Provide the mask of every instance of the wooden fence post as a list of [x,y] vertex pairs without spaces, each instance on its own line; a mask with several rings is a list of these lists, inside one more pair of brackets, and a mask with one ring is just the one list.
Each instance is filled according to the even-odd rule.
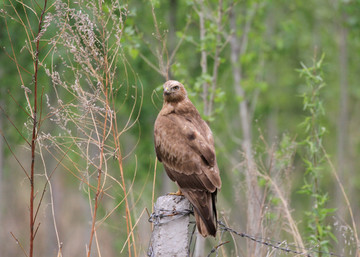
[[166,195],[158,198],[155,204],[154,211],[149,221],[153,222],[154,226],[148,251],[148,256],[155,257],[161,256],[172,257],[183,257],[188,256],[189,248],[189,215],[192,211],[190,209],[190,203],[184,196]]

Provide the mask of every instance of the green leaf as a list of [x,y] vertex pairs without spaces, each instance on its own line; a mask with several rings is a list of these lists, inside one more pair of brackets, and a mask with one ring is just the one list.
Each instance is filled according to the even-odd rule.
[[129,53],[132,58],[132,59],[136,59],[138,57],[139,51],[138,49],[132,47],[130,48],[129,49]]
[[265,178],[261,178],[259,179],[258,180],[258,185],[261,187],[263,187],[267,185],[267,180],[263,179]]

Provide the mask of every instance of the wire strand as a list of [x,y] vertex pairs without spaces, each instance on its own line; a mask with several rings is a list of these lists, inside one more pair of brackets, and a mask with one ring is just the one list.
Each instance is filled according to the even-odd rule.
[[[259,237],[246,234],[247,233],[239,232],[231,228],[226,226],[222,221],[218,221],[219,229],[223,232],[229,232],[243,238],[249,239],[257,243],[286,253],[290,253],[304,256],[309,257],[314,257],[310,254],[321,254],[327,256],[344,257],[344,256],[332,252],[320,251],[309,248],[303,248],[293,245],[288,245],[286,241],[278,241],[266,238]],[[164,224],[187,215],[194,214],[193,210],[189,209],[185,209],[181,211],[177,211],[176,209],[170,210],[160,209],[158,214],[152,213],[148,220],[156,226]],[[214,247],[208,255],[209,257],[212,253],[216,252],[218,248],[229,242],[224,242],[219,245]],[[163,219],[167,217],[172,217],[172,219]],[[191,239],[190,242],[191,245]]]
[[[309,257],[313,256],[309,253],[320,253],[323,255],[334,256],[339,257],[343,257],[345,256],[341,255],[331,252],[319,251],[313,249],[307,248],[301,248],[297,246],[287,245],[285,246],[287,247],[281,246],[284,242],[277,241],[269,239],[258,237],[252,236],[245,233],[240,232],[242,233],[236,231],[231,228],[227,227],[222,221],[218,221],[219,226],[220,230],[229,232],[239,236],[245,238],[249,239],[255,242],[287,253],[291,253],[305,256]],[[295,249],[299,249],[300,250],[295,250]]]

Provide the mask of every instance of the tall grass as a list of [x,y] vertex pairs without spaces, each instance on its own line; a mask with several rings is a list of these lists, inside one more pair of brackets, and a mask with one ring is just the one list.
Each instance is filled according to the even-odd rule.
[[[25,142],[30,146],[31,160],[30,172],[23,168],[30,183],[30,233],[29,251],[14,234],[14,237],[21,247],[25,256],[33,256],[36,236],[41,222],[37,222],[40,207],[49,186],[53,220],[57,236],[58,256],[62,256],[62,240],[57,229],[52,187],[52,178],[55,171],[60,167],[78,179],[81,190],[87,196],[91,218],[88,243],[86,245],[86,256],[102,255],[98,235],[99,228],[115,211],[124,212],[125,226],[118,228],[124,236],[122,251],[126,251],[128,256],[139,256],[134,229],[144,212],[143,210],[137,221],[130,205],[129,197],[132,193],[132,187],[137,171],[126,171],[123,167],[123,139],[129,130],[137,128],[142,102],[142,86],[137,76],[128,63],[122,48],[122,38],[128,13],[127,5],[117,1],[66,2],[57,0],[52,2],[45,0],[42,8],[36,1],[26,2],[8,0],[3,13],[7,25],[8,20],[18,22],[27,36],[25,48],[33,60],[33,71],[24,70],[32,75],[34,81],[28,85],[23,78],[24,67],[17,61],[19,53],[14,50],[8,56],[14,61],[24,88],[27,105],[23,110],[29,116],[28,127],[33,132],[30,141],[22,134]],[[42,172],[35,168],[35,161],[40,157],[43,164],[43,172],[47,181],[41,192],[40,200],[36,203],[36,192],[35,179]],[[47,172],[45,160],[49,155],[56,161],[56,168]],[[110,199],[117,202],[109,208],[103,205]],[[45,82],[47,77],[50,83],[38,85],[40,75]],[[13,35],[8,35],[13,50],[14,49]],[[38,29],[35,34],[33,29],[36,22]]]

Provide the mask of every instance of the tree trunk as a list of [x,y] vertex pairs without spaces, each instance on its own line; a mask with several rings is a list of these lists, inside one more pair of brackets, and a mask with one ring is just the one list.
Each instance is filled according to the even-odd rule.
[[[178,0],[170,0],[169,3],[169,18],[168,16],[169,21],[169,25],[168,42],[168,53],[172,54],[176,47],[177,41],[176,33],[177,15]],[[167,80],[168,79],[174,79],[171,70],[171,63],[169,63],[168,64]],[[168,61],[169,62],[169,55],[168,57]]]
[[[208,73],[207,53],[206,51],[203,47],[203,45],[205,41],[206,32],[205,23],[205,17],[204,2],[205,1],[201,0],[199,2],[200,9],[198,12],[199,19],[200,33],[200,37],[201,53],[201,57],[200,64],[202,72],[202,76]],[[209,84],[208,82],[204,82],[202,86],[203,88],[202,96],[203,100],[204,108],[204,114],[207,115],[209,114],[208,108],[209,102],[208,103],[209,88]]]
[[[346,160],[348,140],[347,136],[348,134],[348,124],[349,120],[348,111],[348,73],[347,75],[348,67],[348,55],[347,46],[348,30],[343,23],[344,23],[345,15],[343,14],[340,22],[339,33],[339,73],[340,83],[339,87],[340,91],[339,107],[337,139],[337,151],[338,171],[338,175],[341,182],[345,188],[348,184],[346,180]],[[336,206],[338,209],[338,217],[344,217],[346,208],[345,208],[343,195],[341,189],[337,185],[336,196]],[[337,236],[339,238],[343,237],[339,232]],[[338,241],[341,243],[342,240]]]
[[[241,99],[238,106],[241,124],[242,134],[243,138],[242,147],[246,162],[246,170],[245,174],[246,180],[246,187],[248,200],[247,205],[247,233],[254,236],[261,236],[261,210],[262,212],[261,203],[261,191],[257,182],[257,170],[252,151],[251,128],[252,130],[251,122],[249,119],[249,110],[244,89],[242,87],[242,69],[240,61],[241,53],[242,53],[241,49],[246,49],[247,38],[247,34],[249,31],[249,27],[245,25],[244,33],[241,41],[234,32],[230,38],[231,54],[231,62],[233,69],[233,75],[235,91],[237,95]],[[260,256],[260,246],[254,242],[248,241],[247,244],[247,256]],[[236,17],[233,11],[230,14],[230,26],[232,31],[237,31]]]
[[[1,134],[0,137],[0,224],[3,224],[2,221],[3,204],[4,203],[3,194],[3,189],[2,185],[3,181],[3,177],[4,161],[3,163],[4,157],[4,149],[3,138]],[[0,130],[3,134],[3,115],[0,115]],[[2,108],[3,104],[3,102],[1,99],[0,101],[0,105]]]
[[[168,52],[172,54],[174,50],[177,42],[176,35],[176,21],[178,1],[176,0],[170,0],[169,3],[169,13],[168,20],[169,24],[168,43]],[[163,169],[162,176],[162,181],[161,194],[165,194],[170,192],[175,188],[174,186],[174,182],[171,181],[164,170]],[[176,79],[172,77],[171,66],[169,66],[168,73],[168,79]]]

